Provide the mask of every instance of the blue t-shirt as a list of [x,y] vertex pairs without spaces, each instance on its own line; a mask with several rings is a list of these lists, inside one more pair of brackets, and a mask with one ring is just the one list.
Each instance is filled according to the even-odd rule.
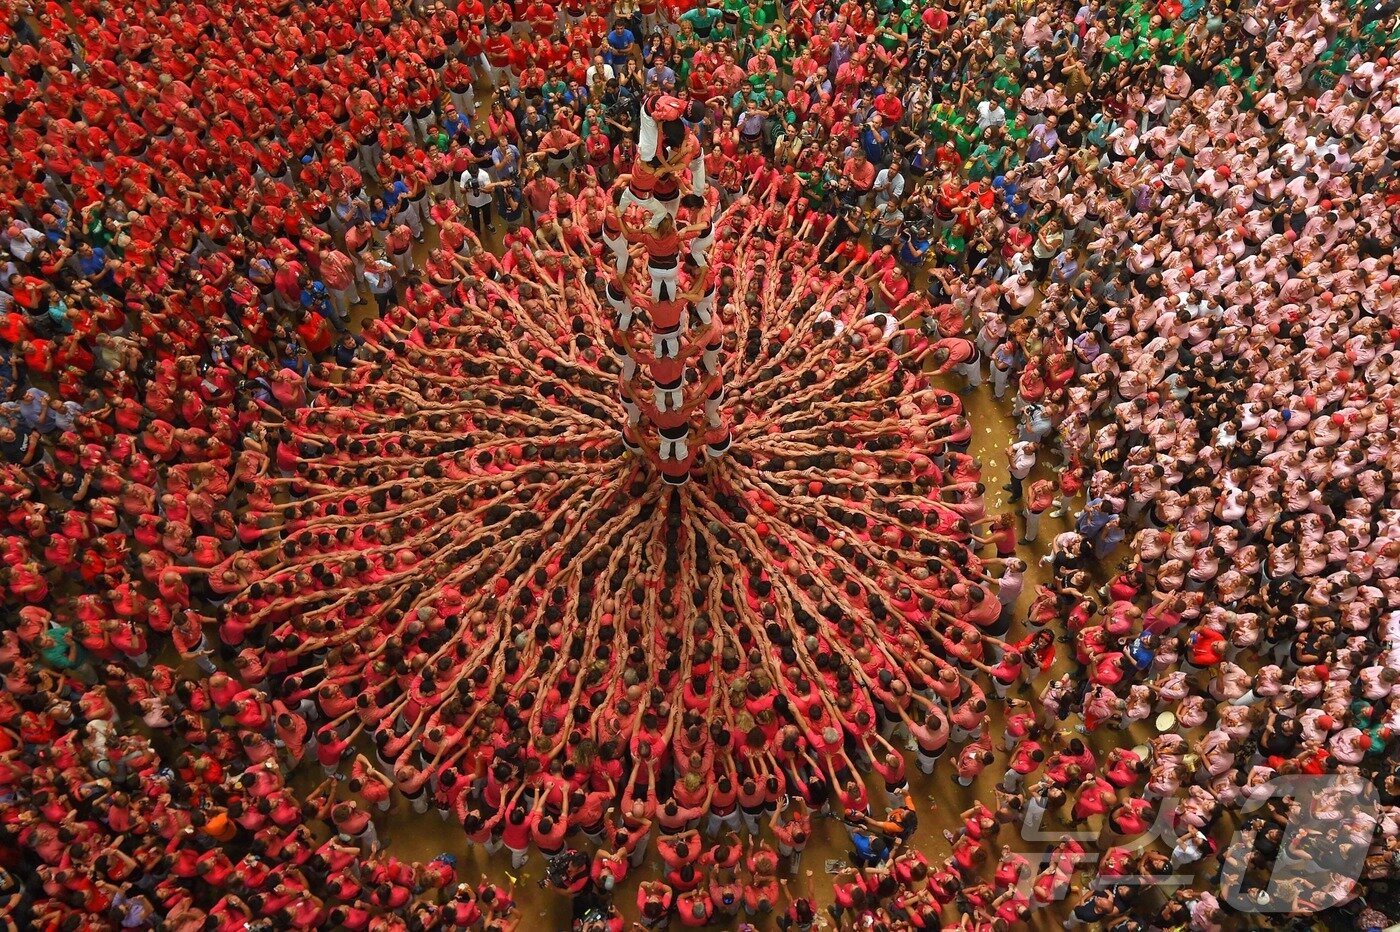
[[620,32],[616,30],[610,31],[607,35],[606,39],[609,46],[616,51],[621,52],[626,52],[635,44],[636,40],[634,35],[631,31],[624,28]]
[[459,131],[469,131],[471,127],[471,122],[458,113],[445,116],[442,122],[442,129],[450,136],[456,136]]
[[852,832],[852,838],[857,858],[863,862],[878,864],[886,858],[889,852],[887,847],[877,853],[873,845],[873,838],[859,832]]
[[300,304],[302,308],[311,310],[330,320],[334,320],[333,313],[325,285],[319,281],[314,281],[302,290],[300,294]]
[[107,260],[107,255],[101,247],[94,247],[90,256],[85,257],[80,254],[76,257],[76,263],[80,273],[85,277],[90,277],[102,269]]
[[911,231],[906,227],[900,234],[900,257],[903,262],[911,265],[916,264],[922,260],[930,244],[930,240],[923,234],[919,232]]
[[860,138],[860,144],[868,160],[875,165],[882,165],[885,159],[885,148],[889,139],[889,133],[882,129],[877,130],[871,127],[866,127],[862,132]]
[[383,195],[384,200],[387,206],[391,209],[397,206],[400,201],[409,194],[409,189],[405,182],[401,180],[397,180],[390,186],[384,190]]

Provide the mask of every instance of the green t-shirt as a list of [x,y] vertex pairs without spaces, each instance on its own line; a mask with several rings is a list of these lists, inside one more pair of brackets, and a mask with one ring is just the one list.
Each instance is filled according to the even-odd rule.
[[947,109],[938,114],[933,125],[934,138],[940,144],[951,141],[958,152],[965,159],[971,151],[973,144],[973,128],[963,114]]
[[1018,99],[1023,89],[1011,74],[1001,73],[992,81],[992,87],[1003,94],[1009,100],[1014,100]]
[[698,7],[682,14],[680,19],[691,23],[698,35],[705,36],[722,17],[722,12],[712,7],[703,10]]
[[1238,85],[1244,71],[1241,66],[1233,64],[1227,60],[1222,63],[1215,73],[1213,83],[1216,88],[1228,85]]
[[[1160,50],[1174,63],[1180,63],[1184,56],[1184,48],[1185,34],[1167,27],[1163,27],[1152,32],[1149,37],[1158,41]],[[1151,51],[1149,43],[1145,42],[1139,45],[1140,58],[1145,60],[1151,56]]]
[[1361,27],[1361,44],[1367,48],[1393,48],[1400,43],[1400,24],[1388,29],[1384,28],[1386,20],[1374,20]]
[[68,652],[72,642],[72,634],[71,629],[65,626],[51,626],[46,633],[53,640],[52,644],[42,649],[41,654],[42,658],[47,665],[56,669],[69,669],[81,663],[83,658],[80,647],[74,660],[68,658]]
[[773,30],[766,29],[759,32],[753,39],[753,46],[755,51],[767,51],[780,64],[784,62],[790,53],[790,49],[785,36]]
[[93,211],[92,218],[85,227],[84,233],[85,239],[95,247],[106,247],[111,243],[113,236],[104,223],[102,211]]
[[1007,151],[1004,147],[992,145],[981,141],[972,151],[968,158],[970,164],[968,175],[973,180],[981,180],[998,174],[1007,156]]
[[899,48],[902,43],[907,41],[909,33],[909,27],[907,23],[897,16],[884,16],[881,21],[880,26],[881,32],[878,41],[887,51],[892,52]]
[[1135,54],[1136,43],[1132,38],[1121,34],[1110,37],[1104,44],[1103,49],[1104,57],[1103,64],[1104,70],[1111,70],[1127,59]]
[[750,7],[746,5],[738,11],[739,19],[739,34],[744,37],[753,37],[757,35],[761,36],[771,21],[769,16],[762,7]]

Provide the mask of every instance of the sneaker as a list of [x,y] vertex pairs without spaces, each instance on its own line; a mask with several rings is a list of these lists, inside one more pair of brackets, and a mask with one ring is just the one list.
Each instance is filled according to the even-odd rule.
[[1054,508],[1049,511],[1049,516],[1053,518],[1058,518],[1062,517],[1065,513],[1062,509]]

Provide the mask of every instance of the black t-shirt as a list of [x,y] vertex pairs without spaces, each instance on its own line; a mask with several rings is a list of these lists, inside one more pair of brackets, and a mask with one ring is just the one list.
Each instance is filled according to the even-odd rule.
[[528,151],[532,151],[537,148],[540,139],[548,129],[548,123],[537,113],[533,121],[528,117],[520,124],[519,131]]
[[480,141],[473,141],[469,147],[475,161],[480,163],[484,162],[489,165],[491,158],[491,154],[495,147],[495,143],[488,139]]
[[501,208],[502,216],[508,221],[515,221],[523,215],[523,196],[520,187],[514,184],[504,190]]
[[0,442],[0,454],[9,462],[16,465],[24,465],[29,453],[33,440],[33,436],[29,431],[15,431],[14,440],[7,442]]
[[81,487],[85,473],[75,465],[59,473],[58,486],[58,493],[71,500]]

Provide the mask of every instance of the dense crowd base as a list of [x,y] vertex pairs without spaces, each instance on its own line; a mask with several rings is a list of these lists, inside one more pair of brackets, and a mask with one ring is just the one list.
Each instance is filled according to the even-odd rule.
[[[776,921],[786,928],[999,930],[1034,921],[1037,910],[1113,930],[1209,928],[1319,914],[1365,927],[1386,925],[1367,893],[1393,878],[1400,774],[1396,771],[1400,510],[1393,422],[1400,73],[1395,4],[8,3],[0,30],[0,923],[15,929],[529,929],[506,886],[459,882],[454,854],[408,862],[379,842],[393,806],[439,808],[472,846],[542,860],[581,929]],[[723,345],[676,335],[704,357],[629,390],[616,273],[645,265],[653,302],[685,296],[677,326],[692,338],[711,289]],[[725,395],[696,406],[694,438],[725,453],[689,461],[689,485],[672,489],[631,450],[629,403],[709,394],[722,371]],[[956,392],[931,386],[927,369],[972,390],[987,381],[1017,420],[1006,452],[1014,513],[992,515]],[[920,817],[905,770],[950,777],[969,788],[983,773],[1003,773],[992,797],[972,802],[946,849],[909,844]],[[829,893],[803,878],[802,857],[819,819],[839,820],[850,834],[850,865]],[[660,99],[694,141],[685,158],[647,157],[634,142]],[[714,194],[660,218],[628,208],[657,176]],[[1044,514],[1072,525],[1041,548],[1046,581],[1020,600]],[[713,224],[714,244],[664,267],[651,260]],[[634,869],[656,867],[626,903],[613,895]]]

